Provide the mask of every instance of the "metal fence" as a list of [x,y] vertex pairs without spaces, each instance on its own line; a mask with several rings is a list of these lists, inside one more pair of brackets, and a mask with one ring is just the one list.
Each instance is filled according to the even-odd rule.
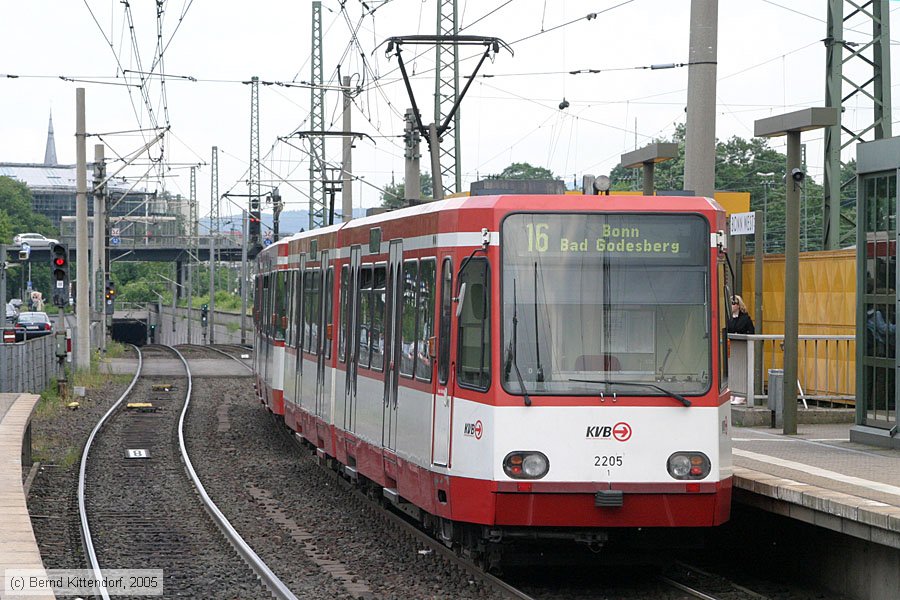
[[47,387],[56,375],[56,364],[54,336],[48,335],[39,338],[12,344],[0,344],[0,393],[39,393]]
[[[854,406],[856,401],[855,360],[856,337],[851,335],[800,335],[798,350],[798,399],[804,402],[827,406]],[[729,377],[729,387],[734,394],[747,399],[749,405],[767,404],[768,396],[766,388],[768,369],[783,369],[783,335],[752,335],[730,334]],[[756,357],[761,352],[761,359]]]

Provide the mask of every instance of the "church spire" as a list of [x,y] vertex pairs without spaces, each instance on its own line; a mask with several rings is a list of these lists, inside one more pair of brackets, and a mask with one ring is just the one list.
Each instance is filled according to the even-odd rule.
[[57,159],[52,118],[52,110],[50,116],[48,133],[44,161],[44,165],[51,166],[57,166]]

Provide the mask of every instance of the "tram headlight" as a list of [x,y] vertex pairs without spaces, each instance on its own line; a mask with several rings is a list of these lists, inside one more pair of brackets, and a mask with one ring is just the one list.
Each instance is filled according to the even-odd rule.
[[504,459],[503,466],[504,471],[510,478],[521,479],[538,479],[543,477],[549,472],[549,460],[543,453],[534,451],[517,451],[509,453]]
[[668,458],[667,467],[669,474],[676,479],[696,480],[705,478],[709,473],[711,469],[711,464],[709,458],[704,454],[700,452],[678,452],[673,454]]

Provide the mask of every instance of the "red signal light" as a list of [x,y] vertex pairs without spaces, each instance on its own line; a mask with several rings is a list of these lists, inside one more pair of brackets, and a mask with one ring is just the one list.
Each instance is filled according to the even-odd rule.
[[54,258],[54,262],[55,266],[60,267],[64,266],[66,262],[65,259],[61,257]]

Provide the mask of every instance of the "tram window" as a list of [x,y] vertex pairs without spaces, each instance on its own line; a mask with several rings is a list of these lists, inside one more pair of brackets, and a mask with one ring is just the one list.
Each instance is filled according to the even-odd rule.
[[325,357],[330,359],[332,355],[332,338],[328,336],[328,330],[333,331],[333,283],[334,271],[333,267],[329,267],[327,271],[325,284],[324,288],[325,304],[324,308],[325,312],[325,329],[322,333],[324,339],[325,353]]
[[422,259],[420,266],[417,307],[419,306],[416,332],[417,338],[417,352],[415,366],[415,374],[418,379],[430,382],[432,377],[432,359],[429,352],[429,339],[434,336],[435,304],[435,282],[436,270],[435,259]]
[[459,282],[466,285],[466,291],[462,300],[463,305],[458,321],[458,379],[461,386],[484,390],[490,387],[490,288],[488,264],[485,259],[479,258],[468,261],[459,275]]
[[360,299],[359,330],[358,334],[359,344],[359,365],[365,368],[369,368],[370,362],[370,339],[369,332],[372,326],[372,293],[373,270],[371,265],[360,268]]
[[339,359],[342,363],[346,361],[346,343],[347,333],[346,329],[348,325],[348,303],[349,267],[345,265],[341,268],[339,298],[340,303],[339,316],[339,321],[337,325],[339,340]]
[[304,288],[303,311],[303,332],[304,339],[303,350],[310,351],[312,335],[311,334],[312,314],[313,292],[313,269],[306,269],[304,276]]
[[370,347],[371,359],[370,369],[381,371],[383,368],[383,363],[384,341],[383,337],[386,302],[385,303],[386,291],[386,269],[385,265],[375,266],[374,273],[372,300],[373,316],[372,327],[370,331],[371,345]]
[[263,279],[263,330],[266,335],[270,335],[270,331],[269,328],[271,316],[269,303],[270,299],[270,291],[269,286],[270,278],[269,274],[266,274]]
[[292,318],[293,305],[292,301],[293,297],[293,292],[294,270],[289,270],[285,272],[285,291],[283,311],[286,318],[287,323],[284,331],[285,345],[287,347],[291,345],[292,326],[291,316]]
[[283,320],[285,305],[285,296],[287,273],[286,271],[279,271],[276,275],[276,285],[274,299],[273,314],[275,319],[274,328],[275,336],[283,339],[285,332],[283,326]]
[[312,353],[318,354],[319,344],[321,308],[321,283],[322,275],[319,268],[314,268],[311,273],[310,310],[310,335],[309,344],[307,350]]
[[441,308],[438,361],[438,379],[440,384],[446,384],[448,380],[450,347],[450,335],[452,303],[452,262],[451,258],[445,258],[442,267]]
[[300,323],[300,315],[302,296],[302,271],[296,268],[294,271],[293,283],[292,312],[291,320],[292,338],[292,346],[296,348],[300,348],[300,335],[302,329]]
[[303,270],[297,270],[295,280],[294,316],[292,325],[295,330],[294,337],[294,347],[300,349],[303,347],[303,302],[305,297],[303,284],[304,284]]
[[401,375],[412,378],[414,374],[416,353],[417,296],[418,270],[419,265],[417,260],[408,260],[404,262],[402,275],[403,285],[403,292],[401,322],[401,358],[400,371]]

